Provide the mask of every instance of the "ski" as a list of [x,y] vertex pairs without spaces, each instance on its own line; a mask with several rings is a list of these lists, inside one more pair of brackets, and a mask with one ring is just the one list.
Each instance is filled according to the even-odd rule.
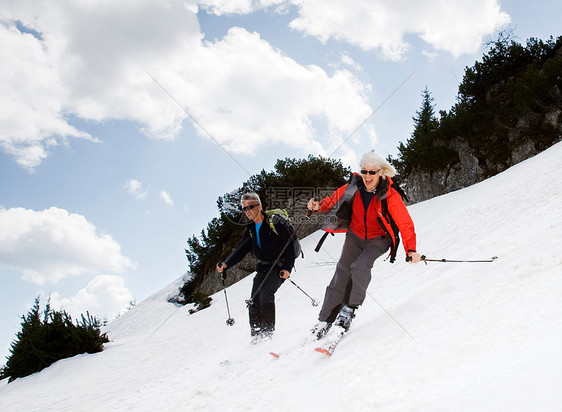
[[311,344],[317,341],[317,340],[313,334],[307,336],[307,337],[297,344],[291,347],[283,349],[284,350],[278,351],[270,351],[269,353],[274,359],[278,359],[282,356],[284,356],[289,353],[300,348],[302,348]]
[[316,347],[315,351],[322,353],[327,356],[331,356],[335,350],[338,345],[345,336],[347,331],[343,330],[337,332],[335,336],[326,340],[324,345]]

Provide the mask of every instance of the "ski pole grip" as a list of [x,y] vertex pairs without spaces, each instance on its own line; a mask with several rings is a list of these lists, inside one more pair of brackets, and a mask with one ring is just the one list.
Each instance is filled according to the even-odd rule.
[[[406,262],[410,262],[412,259],[412,257],[408,255],[406,257]],[[425,255],[421,255],[420,259],[421,261],[425,261],[426,257]],[[428,263],[426,262],[425,262],[426,264]]]
[[[305,214],[305,217],[307,218],[311,217],[309,216],[314,213],[314,210],[308,209]],[[321,200],[316,197],[313,197],[313,200],[318,202]]]

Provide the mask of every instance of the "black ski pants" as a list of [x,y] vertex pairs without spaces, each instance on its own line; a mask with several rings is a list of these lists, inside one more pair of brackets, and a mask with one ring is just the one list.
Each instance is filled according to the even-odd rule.
[[[275,293],[285,280],[278,275],[281,269],[280,265],[274,268],[266,279],[270,266],[268,267],[260,267],[257,272],[253,280],[253,284],[251,296],[255,296],[252,303],[249,307],[249,318],[252,336],[262,331],[271,332],[275,330]],[[264,280],[265,281],[256,296],[256,292]]]

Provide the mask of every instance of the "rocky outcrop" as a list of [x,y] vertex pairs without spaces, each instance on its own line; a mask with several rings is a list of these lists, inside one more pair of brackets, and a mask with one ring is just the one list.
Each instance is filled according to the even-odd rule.
[[[422,171],[414,171],[403,179],[405,190],[411,204],[418,202],[472,185],[496,174],[524,160],[534,156],[551,145],[562,140],[562,109],[556,108],[537,118],[536,114],[520,118],[517,127],[507,133],[508,141],[505,145],[505,149],[508,153],[503,163],[496,163],[487,158],[482,156],[478,149],[470,147],[467,140],[460,137],[453,139],[450,143],[450,147],[458,153],[459,162],[449,165],[443,169],[439,169],[428,172]],[[555,137],[547,140],[546,145],[543,136],[536,136],[531,132],[538,123],[554,129]],[[498,139],[494,135],[489,139]]]
[[458,138],[453,140],[451,145],[458,155],[460,161],[443,169],[440,169],[429,172],[414,172],[407,176],[405,180],[405,189],[409,199],[410,203],[415,203],[456,190],[469,186],[483,179],[485,174],[483,169],[480,165],[478,160],[466,141]]

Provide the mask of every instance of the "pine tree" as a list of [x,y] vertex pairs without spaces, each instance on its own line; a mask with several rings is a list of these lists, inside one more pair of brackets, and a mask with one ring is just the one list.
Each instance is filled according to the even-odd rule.
[[53,311],[49,299],[43,312],[43,320],[40,315],[40,298],[37,297],[33,306],[27,315],[22,316],[21,331],[17,333],[16,338],[11,345],[10,354],[5,365],[0,371],[0,379],[8,378],[9,383],[17,378],[26,376],[42,370],[58,360],[82,353],[95,353],[103,350],[103,343],[109,342],[107,335],[100,332],[101,322],[87,312],[87,316],[81,315],[81,322],[75,325],[67,311]]
[[405,175],[413,169],[418,168],[424,164],[423,161],[432,157],[433,141],[435,133],[439,126],[439,120],[436,118],[434,110],[434,99],[426,86],[422,94],[422,104],[420,110],[416,111],[416,116],[412,117],[414,124],[414,130],[411,136],[407,141],[406,146],[400,141],[399,148],[399,160],[391,160],[399,175]]

